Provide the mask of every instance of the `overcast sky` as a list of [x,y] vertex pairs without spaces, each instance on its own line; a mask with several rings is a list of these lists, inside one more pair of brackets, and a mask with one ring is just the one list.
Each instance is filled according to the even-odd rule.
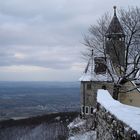
[[84,69],[85,65],[85,61],[81,58],[81,51],[83,51],[84,47],[82,44],[83,40],[83,35],[86,34],[88,29],[90,25],[95,24],[97,19],[103,15],[106,11],[113,12],[112,8],[115,4],[118,8],[128,8],[128,6],[140,6],[140,0],[0,0],[0,80],[4,80],[29,81],[77,81],[82,73]]

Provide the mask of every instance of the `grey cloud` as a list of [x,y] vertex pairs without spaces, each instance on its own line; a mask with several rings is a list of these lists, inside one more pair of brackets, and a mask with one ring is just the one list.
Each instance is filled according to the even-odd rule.
[[[83,41],[83,34],[87,31],[88,27],[96,21],[104,12],[108,11],[108,9],[112,10],[112,5],[117,4],[119,8],[120,6],[125,7],[129,5],[130,3],[133,4],[133,0],[129,0],[129,2],[118,0],[116,4],[113,0],[108,0],[103,5],[103,1],[99,0],[70,0],[72,1],[64,0],[51,0],[53,1],[45,0],[5,0],[0,2],[0,66],[23,65],[32,65],[51,68],[56,69],[68,69],[72,67],[73,63],[82,61],[80,55],[82,48],[81,42]],[[15,57],[16,52],[25,55],[22,59]],[[139,4],[139,0],[135,0],[135,5]]]
[[33,46],[24,46],[19,48],[15,46],[12,49],[12,46],[6,47],[0,48],[0,66],[4,66],[21,65],[27,65],[38,66],[55,69],[67,69],[71,68],[71,67],[75,61],[75,59],[78,63],[80,60],[78,57],[77,52],[74,50],[76,49],[73,45],[72,48],[65,48],[65,46],[48,48],[42,47],[39,46],[34,48]]
[[26,65],[39,66],[48,68],[57,69],[63,69],[70,68],[70,66],[72,63],[72,61],[68,60],[70,61],[67,61],[59,59],[54,60],[52,59],[53,60],[49,59],[43,60],[38,59],[42,57],[41,56],[35,57],[37,58],[33,57],[29,57],[24,59],[19,59],[14,56],[14,54],[10,53],[12,54],[8,54],[9,53],[5,54],[2,54],[0,57],[0,66],[5,66],[20,65]]

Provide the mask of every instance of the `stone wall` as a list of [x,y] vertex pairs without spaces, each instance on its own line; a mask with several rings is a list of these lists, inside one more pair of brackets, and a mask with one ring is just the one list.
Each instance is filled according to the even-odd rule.
[[96,120],[97,139],[98,140],[140,140],[140,136],[137,132],[127,125],[121,121],[119,120],[113,115],[109,112],[99,103],[97,103]]

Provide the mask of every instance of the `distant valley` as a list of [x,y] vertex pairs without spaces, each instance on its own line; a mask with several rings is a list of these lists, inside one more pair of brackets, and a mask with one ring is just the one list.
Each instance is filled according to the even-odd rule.
[[0,120],[9,119],[11,118],[16,119],[26,118],[28,117],[41,115],[45,114],[49,114],[55,112],[64,112],[75,111],[79,111],[80,103],[80,86],[78,82],[0,82]]

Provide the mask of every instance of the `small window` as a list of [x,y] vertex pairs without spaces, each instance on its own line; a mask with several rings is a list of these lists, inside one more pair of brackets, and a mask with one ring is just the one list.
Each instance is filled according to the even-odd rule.
[[89,107],[86,106],[85,109],[85,113],[88,114],[89,112]]
[[90,109],[90,112],[92,115],[94,110],[92,106]]
[[91,84],[87,84],[87,90],[91,90]]
[[82,113],[83,114],[84,114],[85,108],[83,105],[81,109]]

